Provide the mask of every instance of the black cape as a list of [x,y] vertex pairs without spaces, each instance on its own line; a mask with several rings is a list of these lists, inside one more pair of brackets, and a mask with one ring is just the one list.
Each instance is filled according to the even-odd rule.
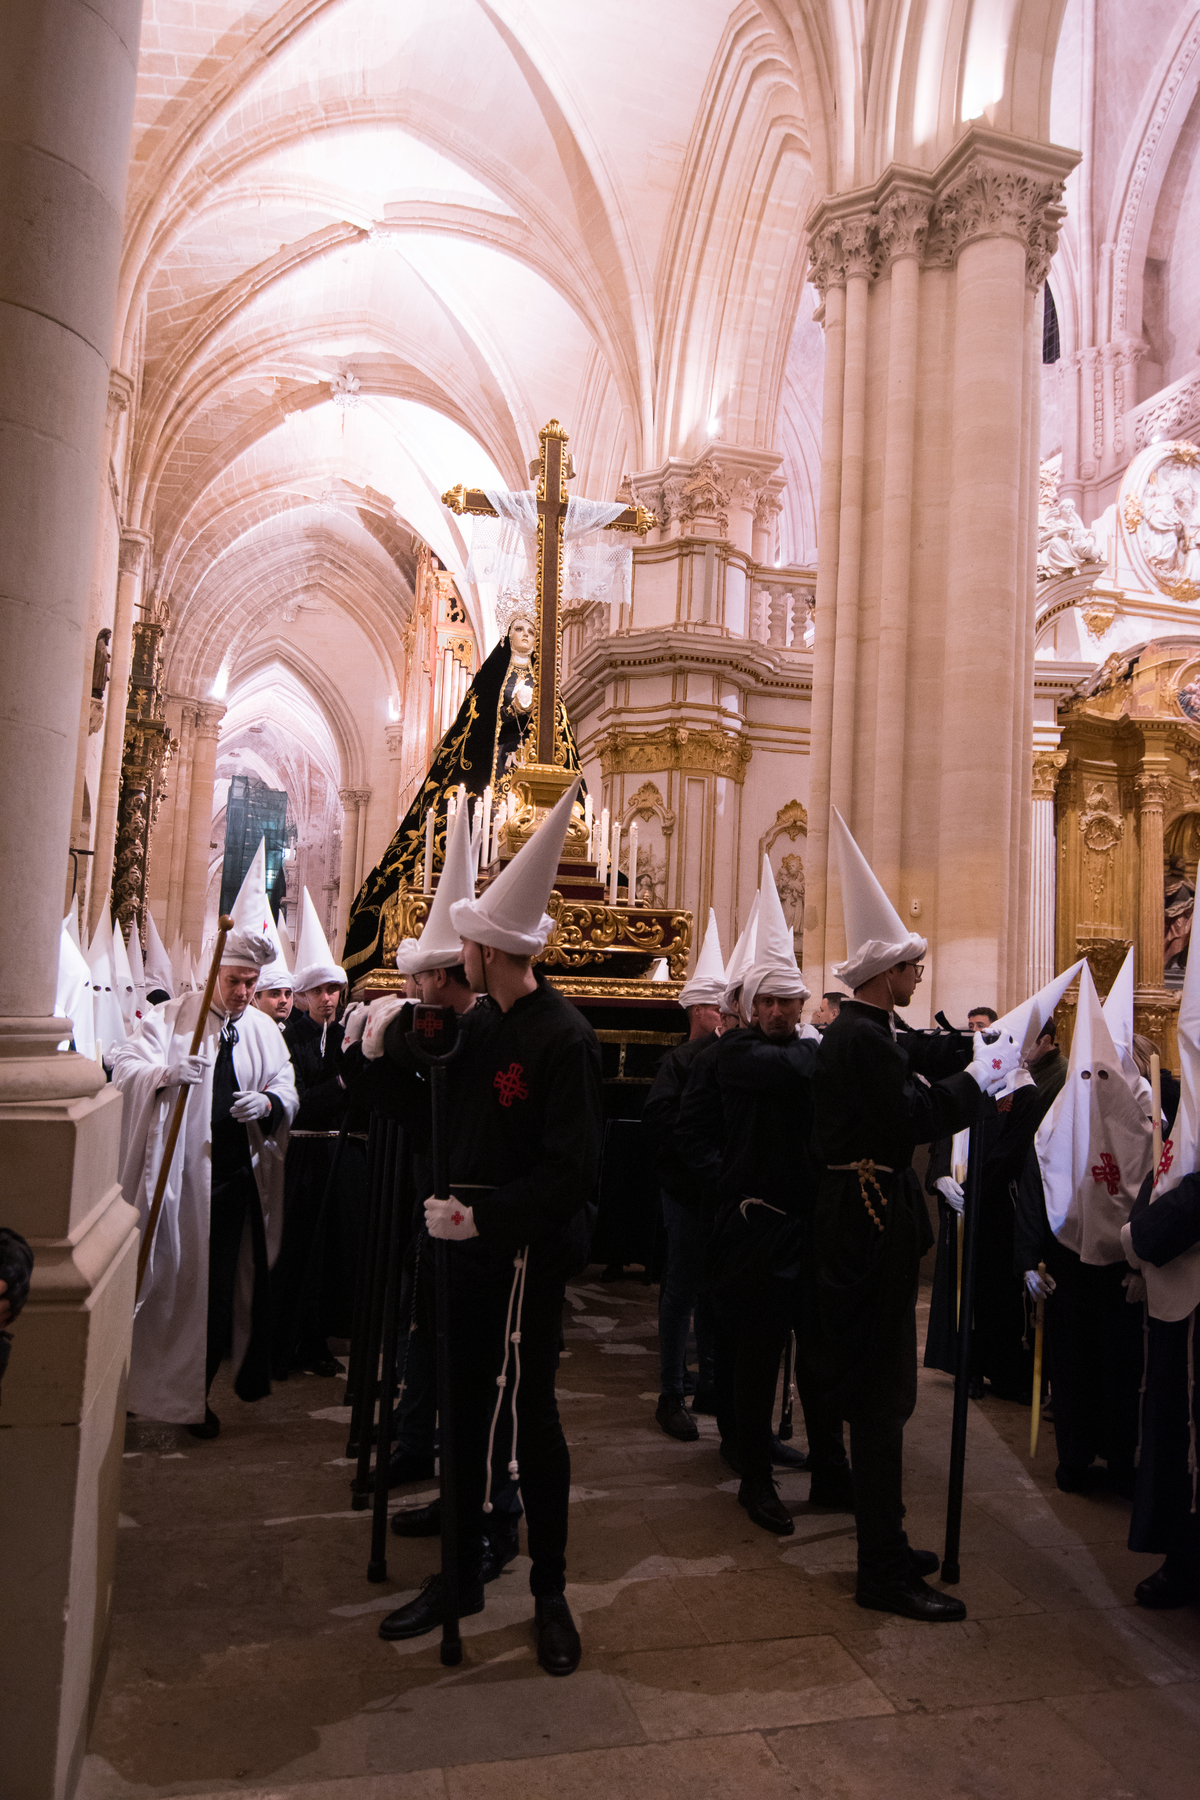
[[[1147,1319],[1146,1361],[1139,1456],[1129,1546],[1133,1550],[1188,1558],[1195,1569],[1200,1567],[1200,1514],[1197,1510],[1197,1480],[1193,1448],[1200,1433],[1200,1386],[1196,1380],[1196,1313],[1178,1322]],[[1130,1225],[1134,1251],[1141,1261],[1160,1267],[1200,1242],[1200,1174],[1191,1174],[1151,1205],[1149,1176],[1131,1212]]]

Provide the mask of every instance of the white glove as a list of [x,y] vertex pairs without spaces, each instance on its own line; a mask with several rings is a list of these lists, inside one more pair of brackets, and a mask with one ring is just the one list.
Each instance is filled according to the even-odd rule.
[[384,1054],[384,1037],[388,1024],[409,1002],[399,997],[387,997],[372,1003],[368,1009],[368,1015],[361,1041],[364,1055],[371,1060],[376,1060]]
[[463,1204],[456,1199],[442,1200],[429,1196],[425,1203],[425,1217],[427,1230],[431,1238],[455,1241],[463,1241],[479,1235],[474,1220],[472,1208]]
[[1053,1278],[1048,1274],[1042,1276],[1036,1269],[1026,1271],[1024,1277],[1025,1288],[1034,1299],[1046,1299],[1055,1291],[1056,1284]]
[[271,1101],[268,1094],[253,1090],[236,1090],[229,1116],[242,1124],[268,1116],[271,1111]]
[[996,1098],[1004,1098],[1012,1095],[1024,1088],[1035,1086],[1034,1078],[1030,1071],[1025,1066],[1019,1066],[1007,1077]]
[[950,1176],[945,1176],[936,1180],[935,1187],[955,1213],[961,1216],[964,1211],[964,1191],[962,1186]]
[[1132,1270],[1125,1277],[1122,1284],[1125,1289],[1126,1302],[1130,1304],[1140,1304],[1145,1302],[1147,1298],[1147,1285],[1144,1275]]
[[167,1066],[164,1086],[192,1086],[202,1082],[211,1060],[209,1056],[198,1053],[194,1055],[183,1055],[176,1058]]
[[360,1041],[368,1021],[368,1008],[363,1002],[354,1002],[346,1009],[342,1017],[343,1031],[343,1049]]

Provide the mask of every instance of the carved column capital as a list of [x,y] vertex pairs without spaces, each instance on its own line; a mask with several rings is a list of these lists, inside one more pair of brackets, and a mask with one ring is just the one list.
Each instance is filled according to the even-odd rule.
[[810,264],[808,278],[823,300],[829,288],[843,285],[845,278],[845,262],[842,252],[840,229],[837,221],[831,220],[816,226],[810,230],[809,247]]
[[221,723],[225,715],[226,709],[224,702],[196,701],[195,733],[197,737],[216,741],[219,736]]
[[1065,211],[1062,202],[1065,174],[989,151],[985,139],[950,172],[937,197],[932,234],[946,242],[952,261],[966,245],[990,237],[1014,237],[1026,247],[1026,285],[1036,289],[1044,280],[1057,245],[1058,233]]
[[398,758],[402,755],[404,740],[404,728],[402,722],[392,722],[385,727],[385,738],[390,758]]
[[905,189],[893,192],[884,200],[877,214],[878,238],[881,264],[885,266],[902,257],[919,258],[922,253],[930,224],[931,202],[927,194]]
[[119,573],[142,578],[144,574],[151,541],[149,534],[126,527],[120,532],[119,549]]
[[339,790],[339,798],[345,808],[368,804],[371,797],[372,789],[356,789],[348,788]]
[[1170,791],[1169,782],[1165,775],[1152,771],[1144,771],[1135,776],[1134,785],[1138,797],[1139,811],[1143,814],[1155,810],[1161,813],[1169,797]]
[[1035,751],[1032,760],[1032,798],[1036,801],[1054,801],[1060,774],[1068,759],[1068,752]]

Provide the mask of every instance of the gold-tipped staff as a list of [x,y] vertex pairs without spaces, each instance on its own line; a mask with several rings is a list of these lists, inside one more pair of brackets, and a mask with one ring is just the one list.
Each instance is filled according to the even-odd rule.
[[[1036,1456],[1041,1414],[1041,1397],[1044,1335],[1044,1294],[1038,1294],[1035,1305],[1035,1331],[1030,1450],[1031,1461]],[[1044,1262],[1038,1262],[1038,1275],[1044,1288],[1047,1270]]]
[[[139,1296],[160,1214],[167,1181],[180,1131],[189,1089],[181,1085],[176,1101],[157,1178],[148,1220],[139,1253],[135,1299]],[[190,1055],[197,1055],[202,1042],[227,936],[234,924],[232,916],[222,915],[218,922],[218,935],[197,1021],[191,1041]]]

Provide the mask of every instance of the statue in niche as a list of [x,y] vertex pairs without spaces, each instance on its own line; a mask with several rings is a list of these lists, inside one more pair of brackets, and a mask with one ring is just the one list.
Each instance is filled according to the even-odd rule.
[[1187,880],[1186,867],[1182,858],[1172,857],[1167,862],[1164,885],[1164,984],[1169,987],[1181,987],[1187,963],[1194,912],[1195,889]]
[[94,651],[91,692],[94,699],[103,700],[109,678],[111,662],[111,629],[103,628],[97,634]]
[[783,856],[776,878],[777,889],[785,918],[792,930],[795,951],[798,963],[802,954],[805,893],[805,875],[801,857],[794,853]]
[[1191,720],[1200,723],[1200,673],[1196,673],[1193,678],[1177,690],[1177,701],[1182,712]]
[[1181,598],[1189,598],[1200,592],[1200,514],[1195,479],[1186,465],[1167,461],[1148,481],[1142,500],[1142,516],[1137,528],[1139,542],[1151,570],[1166,590]]
[[1085,527],[1072,499],[1068,496],[1042,505],[1039,509],[1037,572],[1039,581],[1076,573],[1084,566],[1101,560],[1094,535]]

